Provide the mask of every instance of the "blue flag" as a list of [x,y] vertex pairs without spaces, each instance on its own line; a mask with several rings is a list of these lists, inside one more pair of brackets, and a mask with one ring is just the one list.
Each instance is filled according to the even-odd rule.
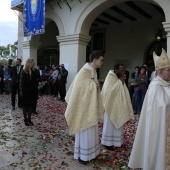
[[25,37],[35,35],[41,34],[45,33],[45,0],[24,0],[24,35]]

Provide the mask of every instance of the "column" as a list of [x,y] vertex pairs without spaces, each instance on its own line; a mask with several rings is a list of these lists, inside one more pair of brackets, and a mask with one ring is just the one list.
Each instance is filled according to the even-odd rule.
[[22,58],[23,56],[22,61],[23,66],[28,58],[33,58],[34,60],[35,66],[37,66],[37,49],[39,48],[40,44],[39,42],[33,42],[29,40],[25,41],[23,41],[22,44],[23,51]]
[[170,59],[170,23],[166,22],[163,22],[163,26],[165,30],[166,33],[167,31],[167,36],[166,34],[167,38],[167,54]]
[[64,64],[69,73],[68,75],[67,82],[67,89],[68,89],[71,83],[78,72],[81,68],[86,62],[86,47],[88,42],[90,41],[91,37],[86,35],[78,34],[72,34],[74,35],[61,36],[57,36],[57,39],[59,43],[60,49],[60,64]]

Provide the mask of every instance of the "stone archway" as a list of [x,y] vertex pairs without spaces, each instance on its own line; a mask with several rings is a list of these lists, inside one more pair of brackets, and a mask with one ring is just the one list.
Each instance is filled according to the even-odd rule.
[[[128,68],[130,72],[134,69],[135,65],[142,65],[144,56],[143,55],[146,47],[149,42],[153,41],[155,35],[152,35],[149,40],[143,43],[139,44],[139,45],[143,46],[140,50],[138,49],[132,49],[135,48],[132,46],[128,48],[131,48],[131,52],[129,49],[126,49],[127,53],[127,58],[123,57],[122,58],[118,55],[122,55],[122,51],[124,51],[121,47],[123,43],[125,47],[125,44],[120,41],[119,41],[117,37],[116,36],[115,41],[118,41],[120,45],[118,49],[110,48],[110,50],[115,50],[114,53],[107,50],[106,51],[104,64],[102,68],[101,69],[101,77],[102,81],[103,81],[108,71],[108,69],[111,69],[116,62],[122,62],[123,64],[127,64]],[[85,35],[89,35],[90,29],[91,26],[94,20],[104,11],[112,6],[114,6],[127,1],[128,0],[113,0],[111,1],[94,1],[89,4],[84,10],[81,14],[76,24],[75,31],[77,33],[81,33]],[[169,17],[167,9],[168,5],[170,6],[170,2],[165,2],[165,3],[159,0],[144,0],[140,2],[143,2],[155,4],[161,7],[163,10],[165,14],[165,20],[169,20]],[[129,33],[122,35],[125,36],[125,40],[127,41],[127,45],[132,44],[135,46],[135,43],[129,43],[131,37],[126,35]],[[112,55],[113,56],[112,60],[107,59]],[[137,41],[137,38],[133,38],[132,41]],[[143,32],[143,35],[138,37],[142,38],[145,36]],[[113,37],[112,35],[111,37],[109,33],[109,38],[113,38]],[[164,20],[162,21],[161,21],[159,26],[161,25]],[[128,26],[124,28],[128,30]],[[130,56],[134,56],[132,58],[128,57]],[[129,35],[132,34],[130,31]],[[135,51],[136,50],[136,52],[132,52],[133,50]],[[123,55],[126,56],[125,52]],[[139,58],[141,59],[139,61],[138,57]],[[120,32],[117,33],[121,34]],[[148,36],[149,34],[145,35]],[[107,40],[106,40],[106,41],[110,42]]]
[[[28,37],[23,37],[23,24],[19,19],[19,29],[21,26],[21,29],[19,31],[19,36],[18,40],[20,48],[18,54],[18,56],[23,56],[23,63],[25,62],[27,58],[31,57],[34,58],[35,62],[35,65],[37,65],[37,50],[41,45],[42,43],[40,41],[41,35],[39,35]],[[56,40],[56,36],[60,35],[64,35],[65,33],[65,32],[62,20],[61,19],[54,11],[48,10],[47,12],[46,10],[45,17],[47,19],[49,19],[49,21],[53,20],[57,26],[59,31],[59,33],[54,37]],[[20,18],[23,18],[23,13],[19,13]],[[48,23],[49,22],[46,22],[46,26]]]
[[[46,26],[45,24],[46,29],[45,33],[34,36],[31,37],[30,40],[25,41],[23,42],[24,46],[24,48],[29,49],[30,53],[28,57],[30,57],[30,55],[33,59],[34,57],[35,65],[39,65],[43,67],[45,66],[43,65],[47,65],[51,66],[53,64],[58,65],[59,63],[59,44],[56,38],[59,34],[64,34],[64,28],[61,21],[60,23],[60,21],[59,17],[57,17],[51,12],[47,12],[47,14],[45,19]],[[56,23],[57,21],[57,25]],[[59,28],[58,26],[59,24]]]
[[[92,23],[98,15],[100,15],[101,12],[114,5],[128,1],[130,0],[111,0],[109,1],[94,1],[88,5],[84,11],[83,11],[78,19],[75,27],[75,31],[76,33],[80,33],[86,35],[90,34],[89,33],[90,27]],[[146,2],[156,4],[162,8],[164,12],[166,20],[166,22],[170,22],[169,8],[168,7],[170,6],[170,2],[164,2],[160,0],[142,0],[142,2]]]
[[45,34],[39,35],[39,39],[40,45],[37,52],[37,64],[42,67],[46,66],[44,65],[52,66],[54,63],[54,65],[58,65],[59,63],[59,44],[56,38],[59,34],[59,31],[58,27],[54,21],[50,19],[46,19],[46,24],[45,28],[46,30]]
[[[55,12],[51,11],[47,11],[45,16],[46,22],[45,21],[45,26],[50,22],[52,21],[55,22],[56,25],[58,29],[59,33],[60,36],[65,35],[64,25],[63,24],[60,18]],[[42,35],[35,35],[37,36],[32,36],[31,39],[31,41],[38,42],[39,42],[40,36]]]
[[62,21],[58,15],[52,11],[47,11],[46,14],[45,18],[47,18],[53,20],[57,26],[59,31],[59,35],[61,36],[66,34],[65,33],[64,26]]

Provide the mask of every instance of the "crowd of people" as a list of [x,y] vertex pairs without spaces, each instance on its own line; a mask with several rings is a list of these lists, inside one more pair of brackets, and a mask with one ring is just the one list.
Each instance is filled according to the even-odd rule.
[[[164,49],[160,57],[154,53],[155,72],[151,75],[148,71],[146,65],[144,65],[140,68],[136,67],[132,77],[133,90],[131,86],[131,98],[134,102],[132,108],[132,104],[126,82],[125,66],[122,64],[116,64],[113,70],[110,70],[106,78],[101,93],[100,90],[100,85],[97,79],[97,74],[96,69],[101,67],[103,63],[103,55],[99,52],[95,51],[90,54],[90,62],[85,64],[76,76],[71,85],[66,96],[66,101],[68,104],[66,109],[65,116],[68,126],[70,135],[75,135],[74,158],[79,160],[80,163],[86,165],[90,161],[99,155],[100,151],[99,145],[98,120],[105,118],[104,119],[101,143],[105,146],[106,149],[113,151],[115,147],[121,147],[123,143],[124,133],[124,124],[128,121],[134,119],[134,111],[137,112],[137,111],[141,112],[137,129],[137,131],[128,166],[131,168],[141,168],[145,170],[163,170],[170,169],[170,90],[170,61]],[[139,98],[141,103],[138,104]]]
[[68,71],[65,69],[64,64],[61,64],[57,66],[54,65],[53,64],[51,68],[47,67],[49,66],[45,66],[45,69],[41,71],[41,81],[42,87],[40,84],[39,90],[40,94],[49,94],[55,97],[61,97],[58,99],[64,102],[65,101],[66,91],[66,85],[67,81]]
[[[67,80],[68,71],[65,69],[64,64],[62,64],[57,66],[53,65],[51,67],[45,66],[44,69],[35,69],[39,71],[38,86],[38,93],[39,95],[48,94],[52,95],[55,97],[61,98],[58,100],[65,101],[66,90],[66,86]],[[19,59],[17,59],[14,67],[13,67],[10,65],[0,65],[0,94],[6,93],[4,94],[9,94],[11,93],[13,97],[17,95],[13,94],[16,93],[18,88],[17,75],[20,75],[20,70],[24,69],[23,68],[23,65],[21,65],[21,60]],[[15,104],[13,99],[13,103],[12,105],[14,111]],[[18,70],[15,69],[17,68]],[[18,106],[20,105],[19,103]],[[19,73],[18,71],[19,69]]]
[[[148,70],[147,64],[143,64],[141,67],[137,66],[135,68],[135,72],[132,72],[131,75],[130,83],[129,87],[129,91],[133,107],[134,114],[140,114],[142,107],[145,95],[151,80],[153,79],[153,75],[151,71]],[[155,71],[152,72],[155,73]]]
[[[53,65],[51,67],[45,66],[43,70],[38,69],[40,75],[38,81],[39,81],[38,88],[38,93],[39,95],[48,94],[52,95],[55,97],[60,97],[61,102],[62,101],[65,101],[66,90],[66,86],[67,80],[68,71],[65,69],[64,64],[62,64],[57,66]],[[14,67],[13,67],[10,65],[0,65],[0,94],[5,93],[5,94],[16,93],[17,91],[17,84],[16,79],[17,81],[17,77],[16,75],[21,73],[17,73],[16,67],[17,68],[20,70],[20,66],[22,71],[23,68],[23,65],[21,65],[21,60],[19,60],[17,59]],[[16,104],[14,103],[11,105],[13,106]],[[13,77],[12,79],[11,77],[12,75]]]
[[[28,58],[23,67],[21,64],[21,59],[17,58],[16,65],[10,68],[5,67],[3,74],[1,68],[0,73],[1,82],[7,79],[10,81],[12,109],[15,110],[15,101],[17,91],[18,93],[18,107],[23,109],[24,122],[26,126],[34,125],[31,119],[32,113],[37,114],[36,107],[39,92],[43,93],[45,91],[56,97],[60,96],[59,100],[67,102],[67,107],[65,113],[65,118],[68,125],[70,135],[75,135],[74,158],[79,160],[80,163],[86,165],[100,153],[100,149],[98,129],[98,121],[103,119],[103,126],[101,142],[107,150],[114,151],[115,147],[121,147],[124,142],[124,126],[127,121],[134,120],[134,114],[140,113],[139,122],[128,166],[132,168],[142,168],[145,170],[164,170],[170,168],[170,80],[170,60],[163,49],[161,56],[154,55],[155,72],[150,72],[145,63],[140,67],[136,65],[135,70],[131,75],[129,87],[128,81],[129,73],[123,64],[116,64],[113,69],[109,71],[101,90],[96,70],[102,67],[104,57],[100,51],[95,51],[90,54],[90,62],[85,64],[80,70],[74,79],[66,95],[66,87],[68,72],[62,63],[58,66],[53,65],[51,69],[46,66],[44,70],[41,71],[35,68],[33,59]],[[38,86],[45,81],[43,87]]]
[[14,66],[9,66],[5,65],[0,67],[0,93],[11,94],[11,100],[12,110],[15,110],[16,106],[16,96],[18,99],[18,108],[19,108],[23,109],[24,121],[26,126],[30,126],[34,124],[31,120],[31,115],[34,114],[39,114],[36,110],[38,95],[46,93],[46,94],[50,94],[52,95],[62,102],[66,101],[65,100],[66,91],[66,87],[68,71],[65,69],[64,64],[60,64],[59,66],[52,66],[51,69],[46,66],[43,70],[36,69],[34,64],[34,60],[30,58],[28,58],[24,64],[25,65],[21,65],[22,61],[19,57],[17,59]]

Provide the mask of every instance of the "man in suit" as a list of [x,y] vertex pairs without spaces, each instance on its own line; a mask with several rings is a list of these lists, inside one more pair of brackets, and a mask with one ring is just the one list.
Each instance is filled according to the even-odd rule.
[[59,67],[60,71],[59,72],[58,78],[59,88],[60,100],[64,102],[65,101],[66,91],[66,85],[67,81],[68,71],[65,69],[64,64],[61,64]]
[[21,95],[20,97],[19,86],[19,79],[22,68],[21,64],[22,60],[19,58],[17,58],[16,62],[16,66],[13,66],[11,69],[10,76],[12,80],[11,83],[11,96],[12,106],[12,110],[15,110],[15,104],[16,94],[18,90],[18,108],[22,108]]

